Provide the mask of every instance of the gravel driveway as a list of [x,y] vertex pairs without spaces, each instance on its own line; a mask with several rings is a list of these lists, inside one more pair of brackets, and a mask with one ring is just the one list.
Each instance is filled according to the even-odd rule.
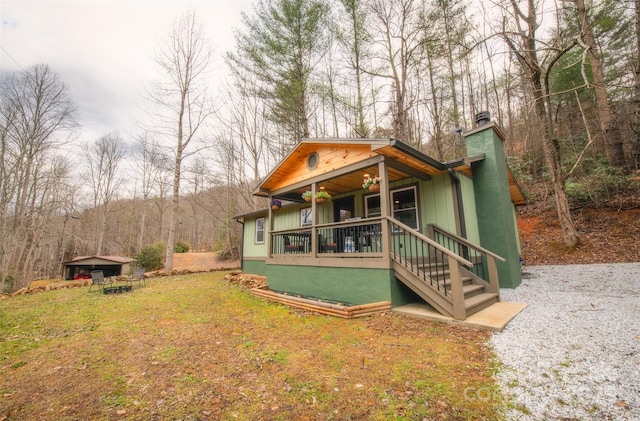
[[528,302],[528,307],[511,322],[504,331],[493,336],[491,342],[502,364],[498,377],[503,390],[510,395],[513,406],[506,414],[507,420],[640,420],[640,263],[609,264],[525,267],[522,284],[517,289],[501,289],[502,301]]

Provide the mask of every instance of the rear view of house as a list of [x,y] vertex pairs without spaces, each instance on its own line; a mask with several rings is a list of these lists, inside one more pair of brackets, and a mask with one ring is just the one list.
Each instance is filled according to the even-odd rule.
[[269,290],[307,298],[353,305],[387,301],[394,307],[417,301],[425,301],[441,313],[460,320],[499,301],[499,287],[515,287],[520,284],[519,244],[514,205],[524,204],[524,198],[507,167],[503,146],[503,135],[494,123],[481,118],[477,127],[462,134],[467,148],[467,156],[448,162],[435,160],[399,140],[389,139],[306,139],[301,141],[258,186],[254,194],[268,198],[275,206],[236,217],[243,225],[242,265],[245,272],[267,276]]

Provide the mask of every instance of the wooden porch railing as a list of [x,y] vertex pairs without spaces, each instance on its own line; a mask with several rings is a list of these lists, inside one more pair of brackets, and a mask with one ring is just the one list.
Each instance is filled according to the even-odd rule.
[[[462,274],[460,270],[461,265],[472,267],[472,262],[460,256],[438,243],[397,220],[388,218],[389,228],[392,233],[391,252],[391,259],[399,266],[406,269],[413,275],[414,279],[404,279],[408,282],[418,280],[424,287],[416,286],[432,298],[428,301],[442,312],[453,316],[458,319],[464,320],[466,316]],[[429,292],[434,291],[435,295]]]
[[468,260],[474,264],[470,267],[465,265],[463,267],[488,284],[487,292],[499,293],[499,283],[496,262],[497,259],[505,263],[506,259],[492,252],[470,242],[466,239],[449,232],[434,224],[428,225],[428,237],[460,256]]
[[320,257],[383,257],[382,224],[382,218],[378,217],[327,224],[322,224],[310,227],[291,230],[283,230],[271,232],[271,256],[295,254],[299,255],[316,255]]

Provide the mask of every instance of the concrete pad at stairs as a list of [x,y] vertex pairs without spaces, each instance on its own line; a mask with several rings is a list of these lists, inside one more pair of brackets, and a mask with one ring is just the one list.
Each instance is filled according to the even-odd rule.
[[475,328],[497,332],[501,332],[510,321],[518,314],[528,306],[524,303],[506,302],[498,302],[470,316],[465,320],[457,320],[452,317],[443,315],[438,312],[432,307],[425,303],[413,303],[393,308],[392,311],[402,314],[462,326]]

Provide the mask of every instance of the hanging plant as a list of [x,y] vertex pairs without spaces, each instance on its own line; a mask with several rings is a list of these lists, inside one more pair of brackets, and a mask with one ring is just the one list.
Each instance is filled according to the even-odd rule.
[[277,210],[281,208],[282,204],[280,200],[278,199],[273,199],[270,204],[272,210]]
[[325,191],[320,191],[316,194],[315,198],[317,203],[321,203],[325,201],[326,200],[331,200],[331,195]]
[[372,192],[377,192],[380,190],[380,186],[379,186],[382,179],[381,177],[377,176],[371,177],[367,176],[364,180],[363,185],[362,184],[363,189],[367,190],[367,189]]
[[310,202],[312,198],[312,192],[310,191],[305,191],[301,196],[306,202]]

